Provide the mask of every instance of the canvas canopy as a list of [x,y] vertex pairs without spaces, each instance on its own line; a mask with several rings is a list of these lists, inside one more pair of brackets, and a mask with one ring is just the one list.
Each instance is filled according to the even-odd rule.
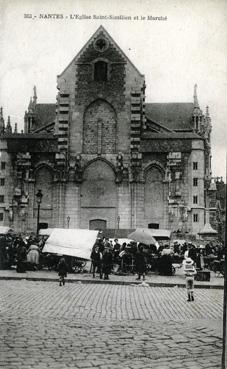
[[50,236],[53,231],[55,228],[48,228],[44,229],[40,229],[39,231],[39,235],[44,236]]
[[94,230],[76,229],[54,229],[46,242],[42,252],[59,254],[64,255],[72,256],[80,258],[89,260],[92,248],[96,241],[98,233],[99,232]]
[[136,230],[128,235],[128,238],[133,240],[137,242],[143,243],[147,245],[153,244],[154,246],[156,243],[156,241],[154,237],[153,238],[153,234],[150,229],[144,228],[137,228]]
[[151,232],[153,237],[156,239],[168,239],[166,240],[170,239],[171,235],[171,231],[170,230],[162,229],[150,229]]
[[0,234],[6,234],[11,231],[13,230],[9,227],[5,226],[0,226]]

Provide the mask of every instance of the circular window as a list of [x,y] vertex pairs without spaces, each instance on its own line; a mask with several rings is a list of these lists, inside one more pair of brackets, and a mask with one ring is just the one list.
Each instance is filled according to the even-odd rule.
[[107,40],[103,38],[101,38],[97,39],[94,43],[94,46],[96,50],[100,52],[103,52],[108,48],[109,44],[108,46],[108,42]]

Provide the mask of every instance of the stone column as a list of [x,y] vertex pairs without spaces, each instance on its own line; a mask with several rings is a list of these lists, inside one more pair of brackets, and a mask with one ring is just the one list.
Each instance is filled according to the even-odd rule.
[[69,228],[80,228],[80,200],[79,202],[80,196],[80,186],[78,185],[74,182],[69,182],[66,184],[65,203],[65,216],[66,220],[69,219],[67,226],[69,225]]
[[[130,188],[128,182],[123,182],[118,185],[117,189],[118,195],[118,214],[117,214],[120,218],[119,224],[119,228],[126,229],[130,228],[131,226],[131,209],[130,192]],[[117,229],[118,225],[116,222],[116,227]]]

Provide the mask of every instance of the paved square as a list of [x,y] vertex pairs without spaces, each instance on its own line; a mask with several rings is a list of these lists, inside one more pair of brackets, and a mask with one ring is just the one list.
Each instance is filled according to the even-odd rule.
[[22,280],[20,281],[1,281],[0,290],[1,297],[0,308],[1,319],[0,346],[0,368],[9,369],[44,369],[48,368],[119,369],[172,369],[177,368],[198,369],[203,368],[209,369],[220,368],[221,359],[222,311],[223,290],[205,289],[196,289],[195,294],[196,299],[194,303],[187,303],[185,290],[181,288],[153,287],[147,287],[124,285],[70,283],[60,288],[57,282],[35,282]]

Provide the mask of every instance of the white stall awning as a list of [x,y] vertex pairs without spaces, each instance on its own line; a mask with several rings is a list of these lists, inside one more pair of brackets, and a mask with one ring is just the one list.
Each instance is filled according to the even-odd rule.
[[150,229],[151,232],[153,237],[157,239],[170,239],[171,235],[171,231],[166,229]]
[[46,242],[42,252],[59,254],[64,255],[72,256],[80,258],[89,260],[92,249],[96,241],[99,232],[94,230],[76,229],[59,229],[59,228],[52,231],[50,236]]

